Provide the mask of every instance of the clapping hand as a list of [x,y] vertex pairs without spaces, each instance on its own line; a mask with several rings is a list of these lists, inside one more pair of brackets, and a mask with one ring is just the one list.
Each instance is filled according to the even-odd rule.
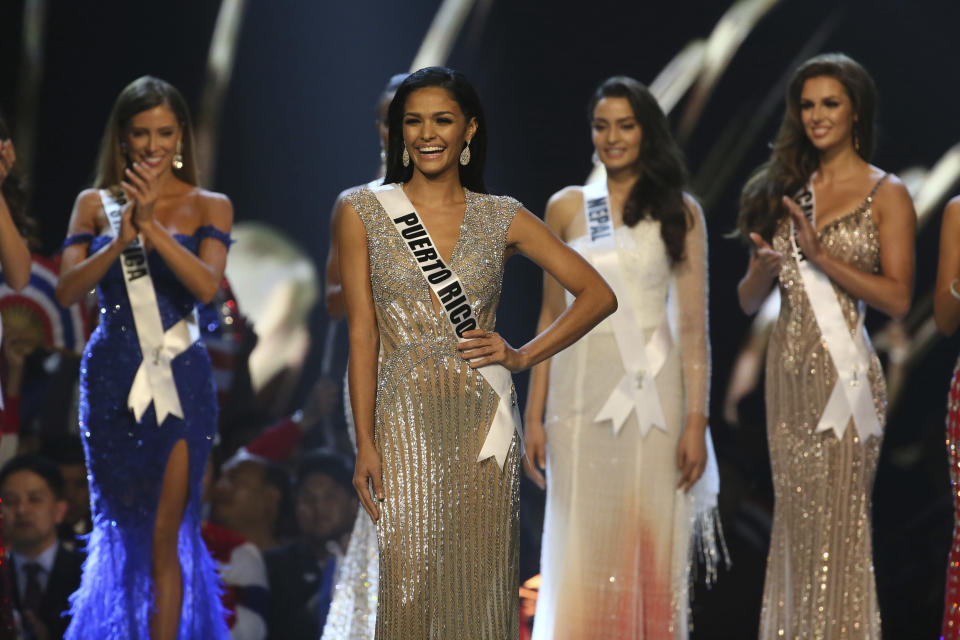
[[157,173],[142,163],[134,162],[131,167],[126,168],[124,172],[124,178],[120,185],[124,191],[129,201],[134,202],[133,221],[136,226],[153,221],[154,206],[159,196],[157,185]]
[[804,214],[802,210],[791,198],[784,196],[783,203],[787,208],[797,230],[796,239],[798,247],[802,253],[806,256],[807,260],[814,264],[818,264],[822,255],[822,251],[817,233],[813,226]]
[[756,251],[751,255],[749,268],[754,269],[759,269],[766,275],[772,279],[778,276],[783,263],[783,255],[775,250],[758,233],[754,232],[749,234],[750,239],[756,245]]

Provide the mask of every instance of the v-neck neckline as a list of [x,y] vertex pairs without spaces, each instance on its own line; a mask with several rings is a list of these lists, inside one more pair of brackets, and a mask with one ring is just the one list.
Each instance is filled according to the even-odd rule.
[[[434,244],[437,248],[437,252],[439,256],[447,266],[452,270],[452,264],[459,251],[464,235],[465,228],[470,210],[470,204],[472,193],[470,190],[464,187],[465,204],[461,221],[457,229],[457,236],[448,259],[442,255],[439,255],[440,251],[434,239]],[[426,222],[418,211],[417,214],[424,229],[432,240],[434,237],[430,231]],[[401,184],[400,189],[416,212],[416,209],[411,200],[407,195],[403,185]]]
[[[862,213],[868,209],[872,203],[872,201],[877,192],[879,187],[889,175],[885,172],[874,184],[870,191],[861,201],[857,207],[830,220],[818,229],[814,228],[815,233],[818,237],[836,224],[849,218]],[[814,222],[818,222],[815,218]]]

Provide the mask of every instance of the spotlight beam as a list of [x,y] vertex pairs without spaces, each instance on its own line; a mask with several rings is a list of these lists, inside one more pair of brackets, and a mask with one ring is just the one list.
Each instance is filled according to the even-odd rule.
[[445,0],[437,11],[418,52],[410,68],[411,73],[424,67],[441,65],[445,64],[455,41],[468,15],[475,4],[475,0]]
[[195,131],[196,135],[196,159],[201,179],[211,180],[215,170],[216,160],[216,149],[222,105],[232,76],[239,39],[239,34],[248,0],[222,0],[213,32],[207,63],[207,77],[201,99]]
[[[36,117],[38,111],[39,93],[44,71],[44,48],[46,37],[46,24],[47,4],[46,0],[25,0],[22,27],[23,40],[21,65],[19,77],[16,123],[16,138],[18,162],[25,170],[27,175],[31,175],[34,161],[34,150],[37,126]],[[30,189],[31,182],[27,181],[26,188]]]

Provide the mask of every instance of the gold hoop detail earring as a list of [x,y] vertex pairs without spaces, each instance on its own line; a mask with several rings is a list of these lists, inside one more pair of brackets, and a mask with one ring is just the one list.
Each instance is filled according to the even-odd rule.
[[466,144],[459,157],[459,161],[460,165],[464,166],[468,165],[471,159],[470,144],[469,139]]
[[178,140],[175,153],[172,160],[172,167],[177,170],[181,170],[184,165],[182,151],[182,140]]
[[404,147],[401,159],[404,167],[408,167],[410,164],[410,156],[405,145]]

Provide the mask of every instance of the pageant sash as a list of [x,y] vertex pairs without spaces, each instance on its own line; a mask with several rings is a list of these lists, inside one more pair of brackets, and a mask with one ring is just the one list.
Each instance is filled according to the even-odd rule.
[[[623,301],[610,319],[625,375],[615,387],[595,418],[595,422],[612,421],[614,433],[618,433],[632,411],[636,411],[642,436],[646,436],[653,427],[666,432],[666,421],[656,385],[655,377],[660,372],[673,345],[666,313],[648,342],[644,343],[641,328],[628,301]],[[609,200],[605,180],[586,185],[583,189],[589,239],[594,251],[593,264],[618,295],[626,295],[627,288],[614,241],[614,229],[609,207]]]
[[[862,444],[871,436],[881,436],[882,429],[874,404],[868,376],[871,361],[868,340],[864,326],[865,311],[862,301],[858,305],[858,317],[854,336],[850,332],[831,280],[826,274],[808,261],[797,246],[795,225],[791,219],[791,237],[792,247],[805,290],[826,347],[837,371],[838,376],[826,406],[815,430],[818,433],[833,430],[839,439],[843,439],[846,427],[851,417]],[[812,179],[793,197],[816,230],[816,207]]]
[[[464,332],[477,328],[477,322],[460,279],[450,266],[444,263],[426,227],[399,184],[388,184],[371,188],[401,237],[405,245],[415,260],[422,274],[439,301],[445,317],[461,342]],[[521,420],[511,373],[502,365],[492,364],[476,369],[490,385],[500,398],[496,413],[477,458],[478,463],[492,456],[502,470],[511,446],[514,430],[519,435],[522,448]]]
[[[131,306],[134,323],[141,349],[142,358],[128,396],[128,404],[138,423],[152,401],[155,408],[157,426],[161,425],[169,414],[183,419],[183,412],[173,375],[171,361],[199,338],[199,328],[194,312],[189,315],[164,332],[155,290],[142,240],[138,237],[121,253],[121,265],[126,289]],[[100,197],[113,234],[119,237],[124,204],[106,190],[100,190]]]

